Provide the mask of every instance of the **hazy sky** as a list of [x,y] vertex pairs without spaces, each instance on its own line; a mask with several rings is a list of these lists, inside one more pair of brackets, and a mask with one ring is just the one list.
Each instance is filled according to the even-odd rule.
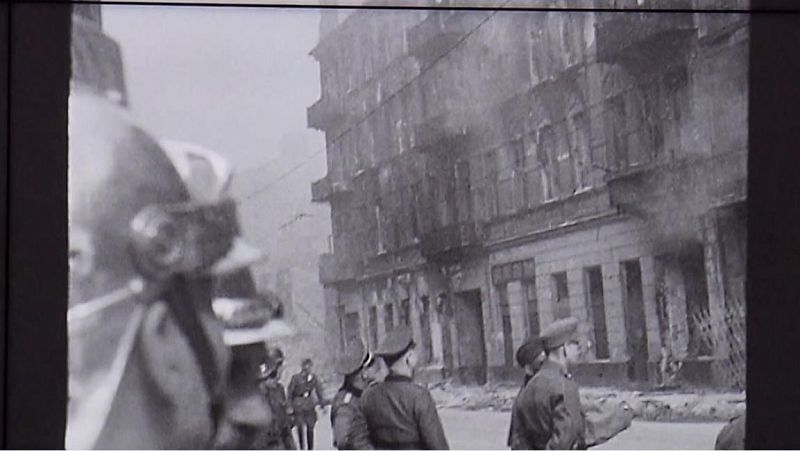
[[306,108],[317,100],[320,94],[318,65],[308,53],[317,42],[319,16],[315,9],[105,5],[103,9],[103,27],[121,46],[132,109],[141,122],[160,137],[183,140],[209,147],[227,156],[239,170],[260,165],[275,157],[285,136],[300,132],[311,135],[315,144],[324,145],[320,134],[306,128]]

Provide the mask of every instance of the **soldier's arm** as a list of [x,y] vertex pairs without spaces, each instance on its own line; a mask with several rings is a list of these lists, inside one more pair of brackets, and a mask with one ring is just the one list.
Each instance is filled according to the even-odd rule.
[[430,394],[426,391],[422,391],[416,398],[414,406],[419,430],[420,440],[424,449],[434,449],[448,450],[449,446],[445,436],[435,404]]
[[332,422],[332,430],[334,443],[338,449],[350,449],[350,444],[349,435],[351,430],[354,414],[352,406],[347,403],[336,408],[336,413],[333,421]]
[[372,450],[374,447],[370,439],[369,430],[363,409],[359,400],[355,405],[351,433],[351,439],[352,449],[357,450]]
[[231,450],[244,448],[240,440],[243,436],[232,423],[226,420],[222,420],[217,430],[214,440],[213,447],[215,449],[222,449]]
[[314,389],[318,400],[321,406],[324,406],[330,404],[330,400],[328,400],[324,397],[324,393],[322,384],[319,378],[315,376],[314,379]]
[[554,390],[550,397],[550,407],[552,422],[552,431],[551,436],[547,442],[546,449],[552,449],[567,450],[572,449],[577,442],[578,438],[573,431],[572,424],[580,419],[573,418],[565,402],[565,395],[563,390]]
[[522,427],[522,421],[519,410],[516,405],[512,410],[511,422],[509,434],[509,441],[508,446],[513,450],[526,450],[533,449],[533,444],[530,443]]
[[295,387],[297,382],[296,381],[296,377],[292,376],[288,385],[286,389],[286,395],[288,400],[292,402],[292,395],[294,392]]
[[609,440],[630,426],[633,418],[633,411],[625,408],[622,404],[602,412],[583,412],[585,419],[585,439],[587,447],[597,446]]
[[297,450],[298,448],[293,436],[291,427],[284,427],[281,432],[283,439],[283,441],[287,449],[292,450]]
[[355,403],[340,406],[337,411],[333,426],[334,441],[338,449],[374,449],[369,439],[369,434],[365,419],[362,412]]

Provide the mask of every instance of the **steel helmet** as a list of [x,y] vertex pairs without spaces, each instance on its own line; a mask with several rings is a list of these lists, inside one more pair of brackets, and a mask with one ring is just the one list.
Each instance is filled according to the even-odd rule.
[[69,99],[68,211],[70,266],[70,290],[68,315],[70,376],[69,389],[70,401],[67,430],[67,447],[86,448],[94,446],[103,429],[147,308],[151,301],[162,300],[168,305],[182,334],[187,338],[200,366],[203,379],[211,400],[215,397],[225,362],[213,352],[213,345],[201,329],[191,294],[184,288],[195,281],[202,287],[207,273],[229,254],[236,235],[235,206],[232,202],[198,203],[193,201],[187,188],[167,155],[155,140],[137,124],[122,107],[75,85]]
[[[237,346],[264,342],[293,335],[295,330],[282,319],[282,303],[273,292],[258,292],[248,266],[265,260],[266,256],[258,249],[246,243],[244,239],[238,236],[234,239],[232,251],[211,269],[216,277],[214,291],[213,310],[225,327],[223,335],[225,343],[230,346]],[[219,202],[231,197],[229,191],[233,176],[231,165],[219,153],[199,145],[176,140],[160,140],[161,144],[190,192],[192,199],[202,202]]]

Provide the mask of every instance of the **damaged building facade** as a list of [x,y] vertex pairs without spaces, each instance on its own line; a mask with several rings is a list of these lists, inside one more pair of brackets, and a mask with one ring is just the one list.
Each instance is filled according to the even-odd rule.
[[326,133],[328,174],[311,185],[313,200],[331,204],[333,252],[320,256],[319,281],[324,285],[330,353],[339,353],[357,336],[374,347],[397,324],[409,324],[419,345],[422,376],[430,380],[452,377],[466,383],[485,383],[515,376],[514,352],[521,342],[554,320],[571,315],[581,320],[579,335],[586,353],[574,373],[583,384],[651,385],[663,382],[664,361],[681,362],[679,378],[698,384],[715,384],[709,363],[726,357],[728,349],[703,339],[697,315],[725,316],[726,309],[744,301],[746,222],[748,24],[744,14],[505,11],[447,10],[358,10],[343,17],[334,10],[322,11],[320,42],[311,52],[321,68],[321,98],[308,109],[308,125]]

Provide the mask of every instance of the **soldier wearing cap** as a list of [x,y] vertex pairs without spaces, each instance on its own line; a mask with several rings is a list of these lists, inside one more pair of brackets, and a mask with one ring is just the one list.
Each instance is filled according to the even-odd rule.
[[337,372],[344,376],[344,383],[333,399],[331,411],[331,419],[334,446],[341,450],[346,449],[374,449],[369,440],[369,432],[361,405],[361,396],[364,390],[374,383],[376,361],[359,338],[348,344],[346,352],[341,357],[337,363]]
[[260,389],[273,415],[272,420],[256,442],[259,449],[298,449],[291,433],[292,425],[291,416],[293,412],[286,398],[286,393],[283,386],[279,381],[284,360],[283,352],[278,348],[269,348],[265,362],[260,365],[258,376]]
[[542,330],[540,337],[546,356],[541,368],[519,394],[513,410],[514,437],[514,447],[520,449],[585,449],[585,424],[581,409],[578,387],[568,372],[568,363],[574,359],[576,350],[572,343],[578,324],[574,317],[553,322]]
[[[602,444],[630,426],[633,418],[633,410],[623,401],[617,406],[598,412],[587,412],[582,408],[585,426],[584,437],[586,446],[590,447]],[[528,383],[539,370],[546,359],[546,355],[540,337],[530,337],[521,345],[516,354],[518,364],[525,369],[525,382],[520,392],[526,387]],[[515,422],[520,421],[523,405],[518,396],[513,406],[508,445],[513,449],[527,449],[528,443],[526,439],[522,434],[518,434],[519,428],[515,426]]]
[[314,430],[317,419],[316,406],[326,406],[327,401],[324,397],[322,384],[317,376],[311,372],[314,362],[309,358],[304,358],[301,364],[301,371],[292,376],[287,390],[294,412],[300,449],[314,449]]
[[433,399],[427,389],[413,382],[413,373],[417,363],[417,356],[411,330],[406,326],[399,326],[390,332],[376,350],[376,354],[382,357],[389,368],[389,373],[383,382],[367,389],[362,398],[363,411],[369,428],[371,441],[379,449],[449,449],[447,441]]
[[[525,371],[524,380],[517,397],[517,399],[524,388],[536,373],[544,362],[545,358],[541,341],[538,337],[529,337],[518,349],[516,353],[516,360],[518,364]],[[518,428],[515,428],[515,415],[512,414],[507,445],[513,449],[517,449],[515,445],[517,441],[516,432]],[[513,406],[517,405],[516,398]]]

